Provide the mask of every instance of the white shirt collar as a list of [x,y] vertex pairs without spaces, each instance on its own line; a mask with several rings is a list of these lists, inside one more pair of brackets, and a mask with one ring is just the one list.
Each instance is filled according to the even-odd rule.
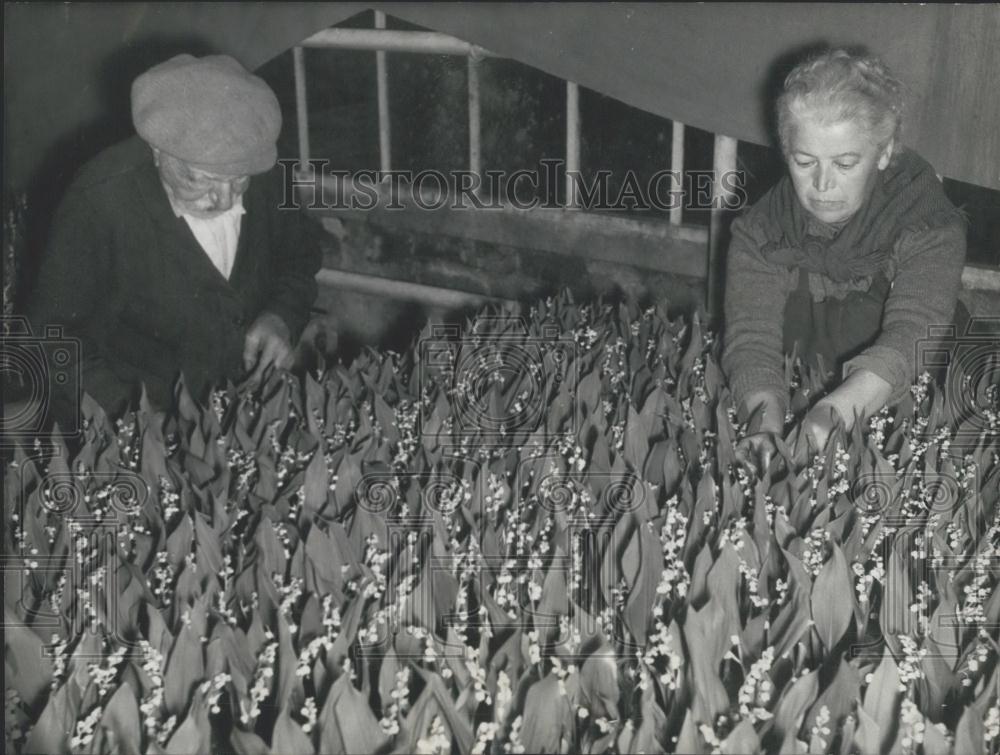
[[164,187],[172,210],[175,216],[179,218],[183,217],[188,220],[206,222],[223,219],[245,214],[246,211],[243,204],[243,195],[241,194],[234,202],[232,207],[228,210],[212,218],[199,218],[188,213],[176,203],[171,192]]

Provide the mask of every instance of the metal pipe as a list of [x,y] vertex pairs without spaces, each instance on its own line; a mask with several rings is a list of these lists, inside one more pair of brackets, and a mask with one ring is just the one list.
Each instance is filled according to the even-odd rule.
[[[376,50],[377,84],[377,96],[379,135],[380,169],[384,174],[390,172],[391,158],[391,139],[388,96],[388,84],[386,60],[386,53],[384,49]],[[386,21],[385,12],[375,11],[375,28],[384,30]]]
[[297,124],[299,151],[299,161],[298,170],[303,171],[308,171],[310,167],[310,145],[309,141],[306,81],[303,49],[296,45],[293,49],[293,58],[296,101]]
[[481,176],[481,122],[480,99],[479,63],[476,56],[470,56],[467,60],[469,129],[469,157],[470,171],[477,176]]
[[578,176],[580,168],[580,123],[579,100],[579,87],[575,82],[567,81],[566,155],[566,208],[574,208],[578,206],[575,176]]
[[679,226],[682,221],[683,198],[684,184],[683,176],[684,172],[684,139],[685,127],[682,122],[674,120],[672,127],[671,172],[677,177],[680,195],[671,197],[672,202],[677,201],[676,207],[672,204],[669,213],[669,220],[672,225]]
[[725,175],[735,173],[737,166],[737,142],[735,138],[717,134],[714,139],[713,158],[713,199],[710,214],[708,274],[707,285],[707,310],[710,318],[715,319],[720,315],[721,294],[719,283],[723,254],[721,234],[724,209],[728,206],[727,201],[731,194],[727,182],[722,180]]
[[324,268],[317,273],[316,280],[320,284],[361,293],[388,297],[393,299],[416,302],[436,307],[457,308],[476,306],[491,302],[498,302],[517,307],[517,303],[511,300],[456,290],[380,277]]
[[394,52],[402,52],[455,55],[477,55],[481,57],[495,57],[495,54],[481,47],[443,33],[419,31],[385,30],[382,26],[373,30],[369,29],[331,28],[319,31],[300,43],[304,47],[367,50],[384,50]]

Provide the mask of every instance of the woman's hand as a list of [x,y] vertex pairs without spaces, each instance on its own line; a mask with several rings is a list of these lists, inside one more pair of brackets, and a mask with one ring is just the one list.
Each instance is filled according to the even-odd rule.
[[768,432],[760,432],[745,437],[737,445],[735,451],[737,463],[754,470],[758,476],[762,476],[769,467],[777,451],[776,434]]
[[749,396],[745,401],[751,415],[751,425],[749,434],[738,443],[735,449],[737,462],[754,470],[760,476],[767,470],[777,451],[776,438],[782,433],[784,421],[783,413],[778,397],[766,392],[762,392]]
[[807,413],[800,424],[799,432],[804,434],[811,449],[818,452],[824,451],[830,435],[838,424],[847,425],[834,403],[827,400],[821,400]]
[[825,447],[830,435],[835,427],[840,423],[849,432],[857,419],[865,419],[883,407],[891,394],[892,387],[886,380],[866,370],[856,370],[836,389],[816,404],[805,416],[799,426],[799,432],[804,433],[809,446],[815,451],[822,451]]

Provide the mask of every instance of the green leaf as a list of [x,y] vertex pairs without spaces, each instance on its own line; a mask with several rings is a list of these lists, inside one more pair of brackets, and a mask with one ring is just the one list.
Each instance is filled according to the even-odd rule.
[[401,752],[413,752],[417,750],[417,743],[428,732],[434,716],[438,716],[458,745],[458,752],[468,752],[472,747],[474,740],[473,732],[465,717],[458,714],[455,709],[455,703],[447,691],[441,678],[438,674],[424,671],[418,667],[416,669],[425,683],[425,688],[411,709],[406,719],[404,729],[408,734],[408,741],[401,743],[406,746]]
[[[341,552],[333,538],[321,531],[318,526],[313,525],[310,530],[305,542],[305,554],[308,562],[318,583],[317,589],[322,596],[332,591],[340,592],[343,584],[343,577],[341,569],[343,563]],[[349,558],[351,553],[342,554]]]
[[678,453],[678,446],[674,438],[669,438],[664,442],[666,446],[664,450],[663,463],[663,494],[667,496],[674,495],[683,475],[684,467],[681,462]]
[[684,718],[684,721],[678,739],[675,752],[680,753],[702,753],[710,751],[707,744],[702,737],[698,729],[698,724],[695,719],[695,715],[692,710],[688,710]]
[[573,715],[565,695],[560,693],[559,680],[551,673],[535,683],[528,689],[525,701],[521,737],[526,752],[559,752],[564,739],[571,737],[573,726]]
[[943,733],[933,724],[927,721],[924,731],[923,748],[924,755],[951,755],[952,751],[952,747]]
[[738,593],[741,582],[739,567],[739,557],[731,543],[727,542],[720,548],[718,557],[709,572],[707,580],[708,591],[712,601],[722,609],[722,616],[715,630],[728,646],[733,635],[738,636],[742,629]]
[[328,501],[329,487],[328,471],[325,456],[325,443],[321,438],[306,470],[302,493],[304,510],[314,517],[322,512]]
[[373,393],[375,417],[381,426],[384,435],[385,441],[391,444],[399,442],[399,432],[396,424],[395,413],[389,406],[381,395]]
[[722,755],[744,755],[750,753],[757,753],[761,746],[760,740],[752,723],[748,720],[742,720],[733,730],[721,744],[720,748]]
[[74,731],[77,714],[75,707],[70,701],[70,684],[63,685],[52,694],[36,723],[28,734],[23,752],[31,753],[69,753],[69,738]]
[[857,726],[857,721],[856,717],[853,713],[845,718],[838,734],[840,738],[839,750],[835,751],[837,755],[854,755],[855,751],[854,746],[854,739]]
[[785,741],[790,737],[796,737],[801,726],[806,712],[816,699],[818,687],[818,671],[811,671],[795,680],[784,692],[778,704],[774,710],[773,731],[779,741]]
[[[825,707],[828,713],[829,721],[826,725],[835,733],[841,722],[855,707],[855,702],[858,697],[861,684],[861,677],[857,670],[845,657],[841,657],[839,666],[832,680],[822,692],[811,708],[805,720],[805,727],[807,731],[811,730],[821,709]],[[832,740],[832,735],[825,738],[828,746]]]
[[662,752],[666,750],[665,743],[667,736],[668,719],[663,709],[656,701],[655,694],[644,694],[642,705],[642,718],[626,749],[619,748],[619,752],[643,752],[647,753]]
[[284,614],[278,612],[276,616],[278,628],[277,638],[278,646],[275,669],[277,688],[277,698],[283,706],[300,707],[304,701],[303,685],[301,679],[296,673],[298,658],[292,643],[292,634]]
[[619,692],[617,660],[612,649],[605,645],[598,649],[585,660],[580,671],[581,693],[593,717],[605,717],[613,720],[618,718],[618,702]]
[[630,404],[628,408],[628,418],[625,430],[625,440],[624,453],[625,459],[633,470],[642,470],[649,451],[649,428],[643,419]]
[[373,753],[385,744],[386,739],[364,696],[351,684],[349,675],[345,674],[339,677],[331,689],[318,719],[320,731],[320,751],[324,753]]
[[768,634],[769,639],[775,646],[775,655],[779,658],[790,652],[810,629],[809,608],[810,580],[800,561],[788,551],[782,550],[788,569],[789,590],[791,597],[775,619]]
[[879,613],[879,620],[885,642],[895,655],[902,655],[903,651],[898,635],[915,635],[919,632],[916,626],[916,615],[909,610],[913,600],[910,573],[911,567],[900,546],[907,542],[908,538],[898,537],[894,542],[886,561],[886,573],[883,583],[882,600]]
[[266,516],[261,516],[254,539],[260,551],[261,557],[261,565],[264,573],[268,579],[275,573],[284,575],[287,562],[283,546],[270,519]]
[[983,752],[984,740],[984,730],[981,712],[974,705],[970,705],[964,711],[955,730],[955,739],[954,750],[955,754]]
[[893,740],[898,719],[901,694],[898,669],[888,648],[885,648],[882,660],[873,675],[864,695],[863,707],[881,731],[881,746],[887,747]]
[[537,621],[535,625],[543,636],[545,642],[552,641],[557,637],[559,630],[559,616],[566,616],[569,612],[569,602],[568,587],[566,581],[566,555],[558,544],[554,549],[553,564],[546,572],[543,584],[541,599],[534,615]]
[[378,688],[383,712],[394,702],[391,696],[397,682],[397,675],[403,668],[397,657],[395,650],[391,646],[382,656],[378,676]]
[[857,708],[858,723],[853,742],[861,753],[876,755],[881,752],[882,731],[877,723],[862,707]]
[[257,734],[234,727],[232,730],[229,741],[232,746],[234,755],[271,755],[272,752],[281,752],[278,750],[272,750]]
[[578,385],[576,391],[577,400],[579,404],[585,411],[585,416],[590,417],[599,409],[600,401],[601,382],[599,372],[596,368],[583,376]]
[[344,514],[353,502],[357,491],[358,486],[362,479],[360,466],[361,454],[345,454],[338,469],[334,492],[334,499],[336,503],[336,513],[340,515]]
[[[616,599],[615,592],[619,587],[619,583],[622,577],[628,578],[628,574],[623,574],[623,559],[634,525],[634,518],[625,514],[617,521],[601,557],[600,582],[603,597],[607,605],[614,605]],[[636,558],[632,570],[634,575],[638,568]]]
[[186,709],[196,686],[202,681],[204,673],[203,647],[200,637],[188,626],[184,626],[178,635],[166,664],[164,676],[164,703],[168,713],[180,716]]
[[196,554],[198,567],[205,570],[210,574],[221,574],[223,567],[223,559],[218,536],[213,530],[204,515],[195,511],[193,515],[195,524],[194,528],[196,545]]
[[711,599],[700,611],[689,608],[683,629],[690,656],[690,662],[693,674],[694,700],[692,708],[696,721],[710,724],[716,721],[717,716],[727,711],[729,706],[729,697],[717,671],[729,639],[716,630],[723,618],[723,610]]
[[309,737],[299,724],[290,717],[287,706],[282,706],[274,724],[271,742],[270,752],[279,753],[286,755],[312,755],[316,750]]
[[854,587],[842,552],[836,543],[831,543],[832,554],[823,566],[812,587],[810,603],[813,620],[821,640],[828,651],[832,651],[846,630],[854,614]]
[[170,558],[170,562],[174,569],[178,570],[185,558],[191,551],[194,535],[194,531],[190,516],[182,513],[179,521],[167,540],[166,547]]
[[191,753],[203,753],[211,750],[211,729],[208,718],[207,709],[203,698],[199,694],[192,702],[187,716],[167,742],[166,751],[169,755],[191,755]]
[[923,709],[931,712],[944,710],[951,696],[959,690],[959,677],[952,669],[950,658],[954,657],[957,648],[942,649],[929,635],[922,642],[928,654],[920,660],[920,665],[925,677],[916,681]]
[[136,694],[131,684],[123,682],[113,694],[105,707],[100,726],[110,731],[114,738],[115,751],[124,755],[138,754],[140,750],[140,717]]
[[[17,620],[5,601],[4,606],[4,630],[5,660],[13,667],[14,673],[7,677],[7,683],[17,690],[23,702],[30,707],[35,707],[49,690],[53,675],[52,661],[44,654],[44,644],[37,634]],[[8,593],[7,600],[13,600],[15,596]]]
[[662,544],[649,521],[636,528],[626,554],[634,547],[638,550],[638,564],[631,583],[625,609],[625,622],[640,648],[646,647],[647,633],[663,563]]

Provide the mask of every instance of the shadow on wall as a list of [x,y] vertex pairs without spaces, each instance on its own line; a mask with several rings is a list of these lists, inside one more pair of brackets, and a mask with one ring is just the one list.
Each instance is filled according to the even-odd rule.
[[[830,49],[831,45],[827,40],[819,39],[809,43],[803,44],[776,58],[769,68],[759,91],[759,95],[762,99],[766,116],[767,128],[773,144],[781,144],[778,135],[777,120],[775,106],[777,99],[783,91],[785,79],[795,66],[813,56]],[[863,52],[858,48],[850,48],[855,52]]]
[[120,48],[97,66],[94,77],[98,103],[94,110],[101,115],[66,133],[37,159],[34,170],[23,189],[27,200],[25,227],[25,253],[19,261],[15,302],[18,309],[23,309],[34,285],[53,216],[66,190],[79,169],[104,149],[134,134],[130,101],[131,85],[135,78],[153,65],[185,52],[198,56],[214,53],[202,38],[184,36],[153,36]]

